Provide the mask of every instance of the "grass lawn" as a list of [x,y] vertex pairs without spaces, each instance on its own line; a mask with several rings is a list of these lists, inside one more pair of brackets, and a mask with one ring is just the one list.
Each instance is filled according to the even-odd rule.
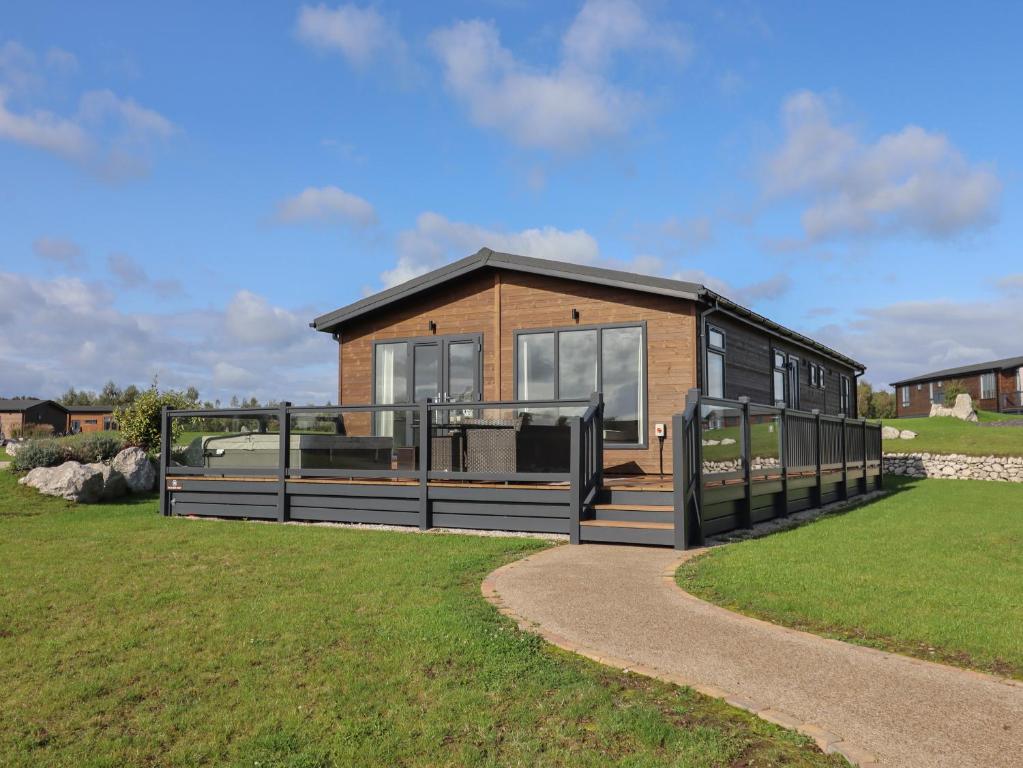
[[782,624],[867,645],[1023,679],[1023,493],[1017,485],[993,482],[886,478],[887,485],[898,491],[878,501],[788,532],[718,548],[685,565],[678,573],[679,583],[688,591],[730,608]]
[[805,739],[687,690],[613,670],[552,648],[499,615],[479,594],[480,580],[494,567],[545,545],[534,540],[347,530],[331,527],[165,519],[156,515],[154,500],[78,508],[19,487],[10,472],[1,472],[0,494],[0,765],[10,766],[390,766],[604,765],[661,766],[840,766],[841,758],[819,754]]
[[[996,455],[1000,456],[1017,455],[1023,456],[1023,427],[985,427],[948,417],[935,418],[911,418],[884,420],[884,424],[903,430],[909,430],[919,433],[914,440],[884,440],[883,447],[886,452],[924,452],[948,454],[955,453],[970,455]],[[985,412],[979,414],[980,421],[1008,421],[1023,418]]]

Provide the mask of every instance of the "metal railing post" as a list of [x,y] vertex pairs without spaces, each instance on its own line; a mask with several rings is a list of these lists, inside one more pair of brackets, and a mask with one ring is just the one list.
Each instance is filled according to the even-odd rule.
[[868,444],[867,439],[868,432],[866,419],[862,419],[862,475],[860,487],[860,492],[864,494],[868,492],[867,455],[867,448]]
[[597,489],[604,487],[604,394],[595,391],[591,400],[596,407],[596,421],[593,431],[593,437],[594,441],[593,452],[596,456],[596,485]]
[[282,523],[288,520],[287,478],[290,459],[290,415],[288,409],[292,403],[285,401],[279,405],[279,455],[277,473],[278,484],[277,493],[277,520]]
[[816,438],[816,505],[818,508],[823,506],[823,476],[822,472],[823,456],[822,431],[822,423],[820,411],[815,408],[812,412],[815,420]]
[[685,468],[685,437],[686,433],[685,418],[684,414],[674,414],[672,418],[672,463],[674,539],[674,549],[683,550],[687,548],[686,513],[686,497],[689,484],[689,478]]
[[168,502],[167,483],[167,469],[169,465],[170,449],[170,434],[168,410],[164,405],[161,410],[161,438],[159,458],[160,467],[159,472],[159,512],[164,516],[168,516],[172,513]]
[[570,420],[570,490],[569,527],[570,543],[575,544],[580,543],[580,526],[582,494],[581,461],[581,419],[577,417]]
[[430,399],[428,398],[419,402],[419,494],[418,519],[419,529],[425,531],[432,527],[429,498],[429,471],[431,464],[431,426]]
[[849,461],[848,452],[847,429],[847,417],[841,416],[841,438],[842,479],[841,491],[843,500],[848,499],[848,465]]
[[786,516],[789,512],[789,481],[788,477],[789,459],[789,416],[787,407],[783,406],[780,410],[781,417],[779,421],[780,429],[781,456],[782,474],[782,492],[781,515]]
[[738,399],[742,406],[741,411],[742,417],[741,441],[744,470],[745,496],[740,523],[742,528],[752,528],[753,489],[752,478],[752,453],[750,415],[750,401],[748,397],[744,396]]
[[691,482],[695,482],[694,496],[697,513],[699,518],[698,525],[694,538],[695,543],[702,546],[704,542],[704,536],[702,526],[703,498],[704,483],[703,476],[703,450],[702,427],[702,395],[699,389],[692,389],[688,391],[686,399],[687,407],[692,403],[694,409],[693,424],[693,442],[695,449],[695,456],[693,462],[696,475],[695,479],[691,478]]

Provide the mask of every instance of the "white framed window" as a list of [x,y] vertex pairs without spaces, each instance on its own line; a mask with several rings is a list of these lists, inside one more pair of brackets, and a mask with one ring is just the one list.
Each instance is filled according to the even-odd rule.
[[848,376],[842,375],[840,381],[840,405],[842,414],[848,416],[850,413],[850,395],[851,393],[850,380]]
[[1017,393],[1023,392],[1023,365],[1017,371],[1016,381],[1016,385]]
[[710,325],[707,332],[707,395],[711,397],[724,398],[725,354],[726,338],[723,330]]
[[774,351],[772,356],[773,362],[773,388],[774,402],[775,406],[781,407],[787,405],[787,395],[786,391],[787,375],[787,358],[784,352]]
[[901,389],[901,404],[903,407],[907,407],[910,405],[911,397],[911,390],[909,386],[902,386]]
[[993,399],[996,395],[996,383],[995,374],[993,373],[986,373],[981,375],[981,399]]

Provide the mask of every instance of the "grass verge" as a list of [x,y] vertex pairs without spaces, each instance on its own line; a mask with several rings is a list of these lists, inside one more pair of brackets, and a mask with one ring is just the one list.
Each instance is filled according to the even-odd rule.
[[678,581],[685,590],[725,607],[774,622],[831,637],[933,660],[1023,679],[1023,602],[1019,598],[1023,575],[1023,494],[1018,486],[993,482],[886,478],[886,483],[895,493],[852,510],[791,531],[715,549],[679,568]]
[[844,760],[819,753],[806,739],[684,689],[607,668],[552,648],[499,615],[479,594],[479,582],[493,568],[545,545],[534,540],[361,531],[326,527],[159,518],[152,498],[114,505],[75,507],[17,486],[11,473],[0,473],[0,713],[0,764],[7,766],[199,766],[533,766],[840,766]]
[[[981,456],[1023,456],[1023,427],[1011,426],[982,426],[949,417],[931,418],[912,418],[884,420],[883,424],[899,429],[917,432],[917,437],[911,440],[892,439],[883,441],[884,452],[958,454]],[[978,416],[982,422],[1017,420],[1011,416],[981,412]]]

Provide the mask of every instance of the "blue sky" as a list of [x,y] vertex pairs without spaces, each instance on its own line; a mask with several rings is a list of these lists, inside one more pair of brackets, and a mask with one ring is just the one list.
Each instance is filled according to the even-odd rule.
[[198,387],[206,398],[250,395],[319,402],[336,396],[333,344],[306,327],[311,317],[484,246],[696,280],[866,362],[871,382],[1023,351],[1021,194],[1023,65],[1017,40],[1023,9],[1009,4],[900,4],[677,3],[618,0],[542,3],[508,1],[484,3],[260,4],[14,3],[0,15],[0,391],[55,396],[69,385],[96,389],[106,380]]

